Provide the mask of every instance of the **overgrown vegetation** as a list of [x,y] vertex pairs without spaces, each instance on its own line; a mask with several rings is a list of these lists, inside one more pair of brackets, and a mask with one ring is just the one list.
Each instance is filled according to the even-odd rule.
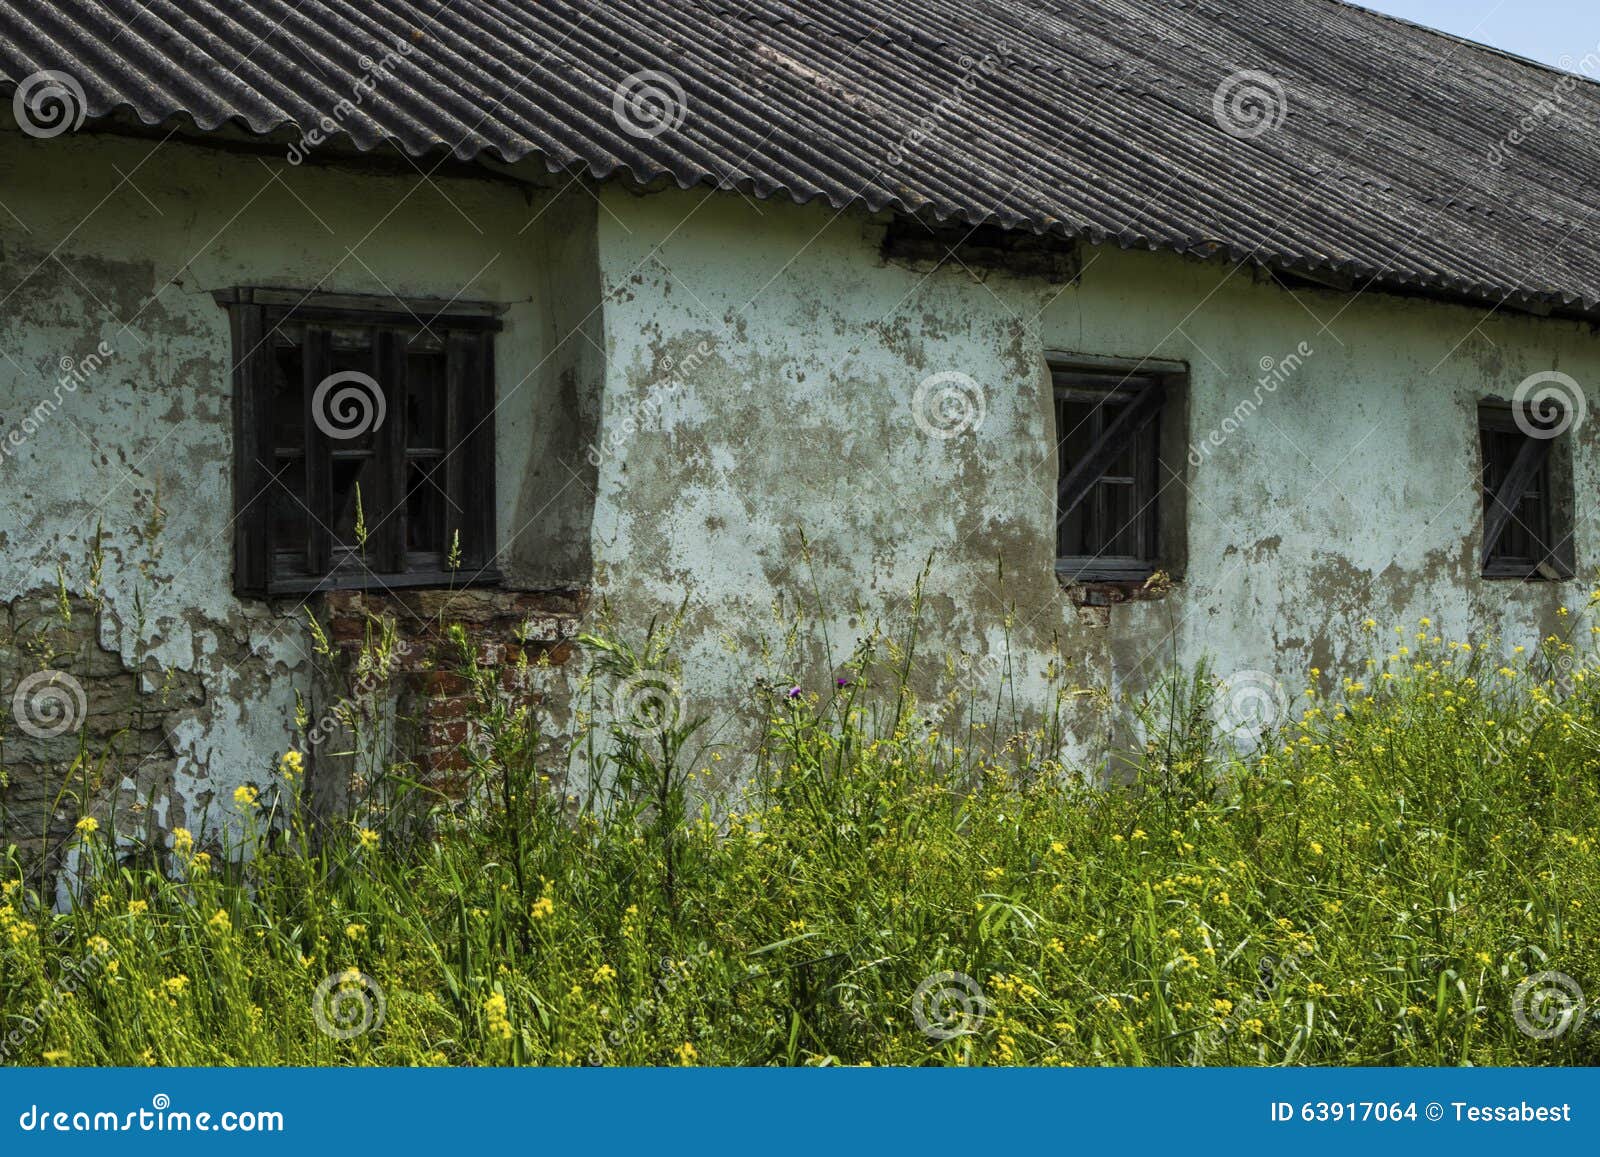
[[[1218,734],[1215,681],[1202,673],[1151,696],[1137,788],[1100,790],[1057,762],[1058,734],[995,732],[996,687],[968,680],[953,703],[921,704],[910,690],[911,647],[869,642],[828,685],[772,685],[768,723],[754,746],[721,747],[705,722],[680,716],[667,678],[669,636],[655,633],[636,651],[614,638],[588,640],[596,704],[614,703],[613,686],[658,686],[634,715],[579,736],[572,753],[603,772],[604,791],[566,795],[534,714],[497,698],[494,674],[463,665],[479,691],[473,806],[436,806],[423,840],[391,782],[351,819],[320,825],[307,816],[300,753],[276,758],[287,790],[268,799],[247,787],[234,799],[244,835],[213,854],[183,830],[153,857],[114,856],[108,833],[83,822],[74,907],[54,913],[14,857],[0,906],[0,1045],[10,1062],[68,1064],[1600,1064],[1600,1025],[1543,996],[1557,971],[1600,993],[1600,674],[1563,638],[1504,661],[1497,647],[1442,639],[1426,620],[1389,641],[1373,623],[1374,657],[1365,671],[1311,674],[1286,725],[1245,756]],[[738,762],[749,784],[731,811],[712,806],[698,784]],[[375,632],[362,671],[382,670],[384,634]]]

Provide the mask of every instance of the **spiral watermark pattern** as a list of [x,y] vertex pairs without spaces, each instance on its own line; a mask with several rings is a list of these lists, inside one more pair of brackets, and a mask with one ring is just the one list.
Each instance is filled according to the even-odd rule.
[[615,121],[624,132],[638,139],[651,139],[681,126],[687,114],[687,96],[681,84],[669,74],[656,70],[641,70],[623,78],[614,92],[612,108]]
[[637,739],[654,737],[677,725],[682,715],[682,689],[676,678],[661,671],[640,671],[618,686],[612,697],[613,725],[625,733]]
[[1263,734],[1280,726],[1285,722],[1289,709],[1289,697],[1279,681],[1267,673],[1255,670],[1246,670],[1232,674],[1221,682],[1212,705],[1213,717],[1226,738],[1242,746],[1259,742]]
[[989,1006],[981,986],[971,977],[957,972],[947,971],[928,976],[915,990],[912,1000],[913,1021],[924,1035],[935,1041],[945,1041],[978,1032],[986,1018]]
[[1213,94],[1212,107],[1214,119],[1223,132],[1238,139],[1253,139],[1281,127],[1288,114],[1288,97],[1282,83],[1269,74],[1254,70],[1241,70],[1225,78]]
[[386,999],[382,987],[375,979],[355,969],[330,974],[318,986],[313,995],[312,1010],[317,1027],[328,1036],[340,1040],[349,1040],[381,1027],[386,1017]]
[[42,139],[52,138],[80,128],[86,116],[87,101],[85,91],[79,82],[67,73],[53,70],[43,70],[31,74],[18,85],[13,98],[13,112],[19,127],[26,135]]
[[1512,999],[1513,1017],[1520,1031],[1530,1038],[1541,1040],[1555,1039],[1563,1035],[1584,1019],[1586,1004],[1583,990],[1574,978],[1562,972],[1544,971],[1524,979],[1514,991]]
[[50,739],[78,729],[87,715],[87,699],[81,684],[70,674],[54,670],[45,670],[29,675],[20,681],[14,693],[12,704],[14,718],[23,732],[36,739]]
[[327,437],[342,441],[353,439],[382,428],[387,412],[386,396],[381,385],[370,375],[357,371],[341,371],[327,376],[315,389],[312,400],[312,413],[315,424]]
[[926,435],[941,439],[951,439],[980,428],[986,415],[986,401],[982,387],[971,376],[955,371],[947,371],[923,378],[913,397],[913,416],[918,426]]
[[152,1108],[158,1111],[164,1110],[170,1107],[171,1103],[171,1097],[164,1093],[159,1093],[154,1095],[151,1102]]
[[1559,436],[1582,423],[1586,416],[1587,403],[1583,388],[1573,377],[1558,371],[1545,371],[1530,376],[1517,386],[1513,396],[1513,416],[1518,427],[1527,437],[1548,440]]

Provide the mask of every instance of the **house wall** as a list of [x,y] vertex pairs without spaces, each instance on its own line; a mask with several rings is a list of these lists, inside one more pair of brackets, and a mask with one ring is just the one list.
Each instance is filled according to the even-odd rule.
[[[1377,294],[1289,291],[1226,265],[1105,247],[1086,251],[1077,282],[1018,277],[952,263],[935,271],[882,258],[883,223],[825,209],[673,191],[642,198],[611,189],[598,225],[606,293],[606,430],[642,412],[653,416],[600,471],[595,528],[597,589],[635,623],[683,603],[689,697],[727,700],[779,665],[758,659],[757,633],[774,638],[773,599],[820,609],[832,655],[789,664],[795,678],[818,691],[876,615],[903,631],[908,597],[926,561],[923,654],[968,654],[955,674],[931,672],[927,692],[961,689],[966,670],[1011,670],[1020,694],[1038,704],[1053,665],[1069,687],[1136,690],[1168,666],[1208,662],[1227,683],[1229,723],[1252,719],[1255,699],[1290,710],[1313,666],[1331,691],[1379,646],[1362,625],[1371,616],[1385,633],[1428,615],[1447,639],[1529,644],[1557,627],[1559,606],[1585,604],[1597,557],[1593,512],[1600,425],[1591,418],[1569,434],[1577,499],[1578,581],[1534,584],[1482,580],[1475,562],[1481,530],[1476,405],[1540,370],[1561,369],[1591,391],[1600,380],[1600,347],[1590,326]],[[1188,545],[1168,595],[1090,608],[1053,575],[1055,457],[1045,351],[1178,360],[1189,364],[1186,477],[1162,495],[1180,508]],[[982,386],[983,420],[953,437],[933,437],[917,419],[918,384],[939,374],[960,374]],[[1090,760],[1120,716],[1079,695],[1067,706],[1075,754]],[[693,375],[667,367],[700,350]],[[796,548],[802,531],[810,545],[810,565]]]
[[[4,132],[0,141],[0,523],[1,841],[59,850],[81,808],[130,837],[182,825],[215,838],[237,814],[232,795],[240,784],[270,785],[276,754],[305,743],[294,727],[295,692],[305,696],[314,721],[326,716],[337,687],[314,677],[306,610],[334,619],[335,640],[353,648],[359,605],[237,599],[232,591],[232,356],[228,318],[211,293],[235,285],[494,301],[506,307],[498,351],[498,517],[510,587],[502,606],[465,608],[484,629],[484,658],[504,664],[511,615],[534,619],[546,650],[571,633],[573,590],[588,579],[586,462],[556,450],[588,441],[597,345],[577,339],[584,323],[599,332],[592,198],[560,198],[517,184],[400,171],[387,175],[202,148],[84,133],[47,141]],[[84,689],[79,702],[66,684],[32,684],[24,699],[40,712],[54,695],[75,723],[56,736],[29,734],[12,704],[20,682],[41,670],[62,670]],[[437,644],[437,601],[382,601],[408,641]],[[441,748],[460,726],[458,706],[422,720],[424,745]],[[120,753],[100,774],[67,779],[80,747]],[[57,588],[67,591],[71,620],[61,615]],[[413,651],[415,668],[429,666],[429,652]],[[527,593],[552,591],[549,608]]]
[[[1369,653],[1364,618],[1391,624],[1431,616],[1448,637],[1533,643],[1589,585],[1487,582],[1477,577],[1476,402],[1553,367],[1592,387],[1600,368],[1590,327],[1374,294],[1290,293],[1227,266],[1103,248],[1083,251],[1077,279],[884,259],[881,219],[699,191],[544,190],[529,183],[362,170],[88,134],[42,142],[0,134],[0,630],[0,696],[40,668],[64,669],[86,685],[87,726],[42,740],[3,721],[7,839],[67,835],[78,810],[55,800],[80,742],[133,744],[86,803],[124,828],[216,828],[241,783],[270,784],[272,756],[296,744],[295,691],[325,711],[299,603],[236,599],[231,590],[231,355],[226,317],[210,293],[237,284],[498,301],[507,325],[497,347],[497,513],[508,591],[466,605],[487,661],[506,663],[509,624],[536,621],[539,653],[566,660],[577,624],[606,615],[632,637],[679,615],[672,659],[686,714],[748,712],[762,679],[823,691],[873,624],[903,639],[920,575],[919,685],[929,696],[1007,683],[1026,715],[1044,711],[1055,672],[1071,687],[1134,691],[1168,665],[1200,662],[1292,699],[1311,665],[1332,685]],[[1179,504],[1188,545],[1167,594],[1094,607],[1054,577],[1054,433],[1045,350],[1181,360],[1190,366],[1185,438],[1197,448],[1166,500]],[[1580,577],[1593,576],[1598,424],[1572,432]],[[424,744],[441,754],[459,739],[459,702],[427,718],[426,695],[460,696],[426,658],[417,664]],[[1118,719],[1088,695],[1066,700],[1071,755],[1093,762]],[[421,596],[378,601],[425,644],[452,607]],[[954,423],[920,384],[981,393],[981,419]],[[315,604],[352,646],[363,600]],[[558,712],[570,675],[557,673],[549,703]]]

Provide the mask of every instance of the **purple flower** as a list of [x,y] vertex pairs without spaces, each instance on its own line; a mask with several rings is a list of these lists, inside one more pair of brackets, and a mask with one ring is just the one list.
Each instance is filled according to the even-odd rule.
[[787,697],[792,700],[800,698],[803,692],[801,687],[797,686],[792,686],[787,694]]
[[851,682],[848,678],[842,677],[838,677],[836,680],[836,686],[841,689],[851,686]]

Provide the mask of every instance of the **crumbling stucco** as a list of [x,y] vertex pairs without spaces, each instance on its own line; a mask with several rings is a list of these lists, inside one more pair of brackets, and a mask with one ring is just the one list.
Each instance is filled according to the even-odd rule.
[[[175,670],[193,683],[182,710],[162,721],[170,757],[161,822],[222,811],[235,786],[270,777],[273,757],[295,743],[295,693],[318,695],[301,606],[235,598],[230,586],[231,348],[214,289],[247,284],[497,302],[506,310],[497,349],[497,526],[509,591],[590,589],[615,621],[637,632],[683,609],[676,647],[689,714],[726,712],[774,670],[760,652],[779,608],[804,607],[815,623],[787,671],[822,686],[875,621],[899,632],[922,575],[921,645],[930,695],[941,691],[946,654],[979,656],[966,670],[1011,670],[1016,699],[1047,712],[1052,670],[1079,687],[1134,691],[1172,663],[1274,674],[1294,696],[1308,667],[1354,673],[1372,645],[1362,620],[1391,625],[1429,615],[1448,637],[1532,643],[1587,586],[1488,582],[1477,576],[1476,405],[1539,370],[1562,369],[1593,392],[1600,366],[1590,326],[1447,304],[1281,286],[1225,264],[1092,246],[1014,271],[903,257],[879,217],[721,195],[575,186],[556,196],[492,180],[424,179],[163,145],[86,134],[49,142],[0,137],[0,175],[11,217],[0,217],[0,421],[9,434],[0,463],[0,600],[14,607],[56,587],[59,569],[82,592],[97,550],[105,559],[96,598],[125,627],[107,637],[106,679]],[[1197,450],[1162,500],[1176,505],[1186,542],[1167,593],[1118,601],[1062,589],[1053,569],[1056,466],[1047,351],[1186,362],[1182,443]],[[1595,490],[1600,426],[1590,419],[1570,433],[1580,579],[1593,576],[1596,538],[1581,496]],[[1117,720],[1088,695],[1068,699],[1071,753],[1091,759]],[[975,383],[970,422],[918,410],[919,386],[944,374]]]
[[[724,647],[722,635],[749,636],[775,598],[822,606],[836,664],[868,623],[855,607],[903,608],[924,563],[931,559],[923,626],[928,649],[1015,656],[1020,693],[1043,699],[1046,672],[1059,663],[1073,685],[1131,692],[1173,664],[1274,675],[1292,705],[1314,665],[1332,690],[1377,647],[1363,620],[1412,625],[1425,614],[1450,638],[1530,644],[1555,627],[1559,606],[1586,600],[1597,538],[1579,499],[1577,581],[1533,584],[1482,580],[1475,566],[1481,523],[1475,407],[1539,370],[1561,369],[1593,392],[1600,383],[1600,349],[1589,325],[1375,294],[1288,290],[1229,265],[1099,247],[1085,253],[1078,278],[1013,277],[948,262],[934,270],[883,258],[883,225],[853,214],[668,192],[641,199],[614,189],[598,222],[607,295],[607,426],[669,388],[672,400],[599,479],[595,545],[599,591],[633,620],[686,600],[693,685],[708,701],[725,700],[749,684],[751,647]],[[1165,596],[1091,608],[1053,576],[1055,457],[1046,351],[1182,361],[1189,366],[1184,446],[1197,449],[1162,499],[1178,505],[1186,542],[1177,582]],[[955,372],[982,385],[983,419],[956,437],[932,437],[916,420],[917,387],[930,375]],[[1075,752],[1090,759],[1116,718],[1088,695],[1068,700]],[[1593,491],[1600,425],[1590,419],[1570,434],[1577,494]],[[694,347],[705,350],[693,379],[676,384],[662,357]],[[816,566],[802,566],[796,545],[804,531]]]

